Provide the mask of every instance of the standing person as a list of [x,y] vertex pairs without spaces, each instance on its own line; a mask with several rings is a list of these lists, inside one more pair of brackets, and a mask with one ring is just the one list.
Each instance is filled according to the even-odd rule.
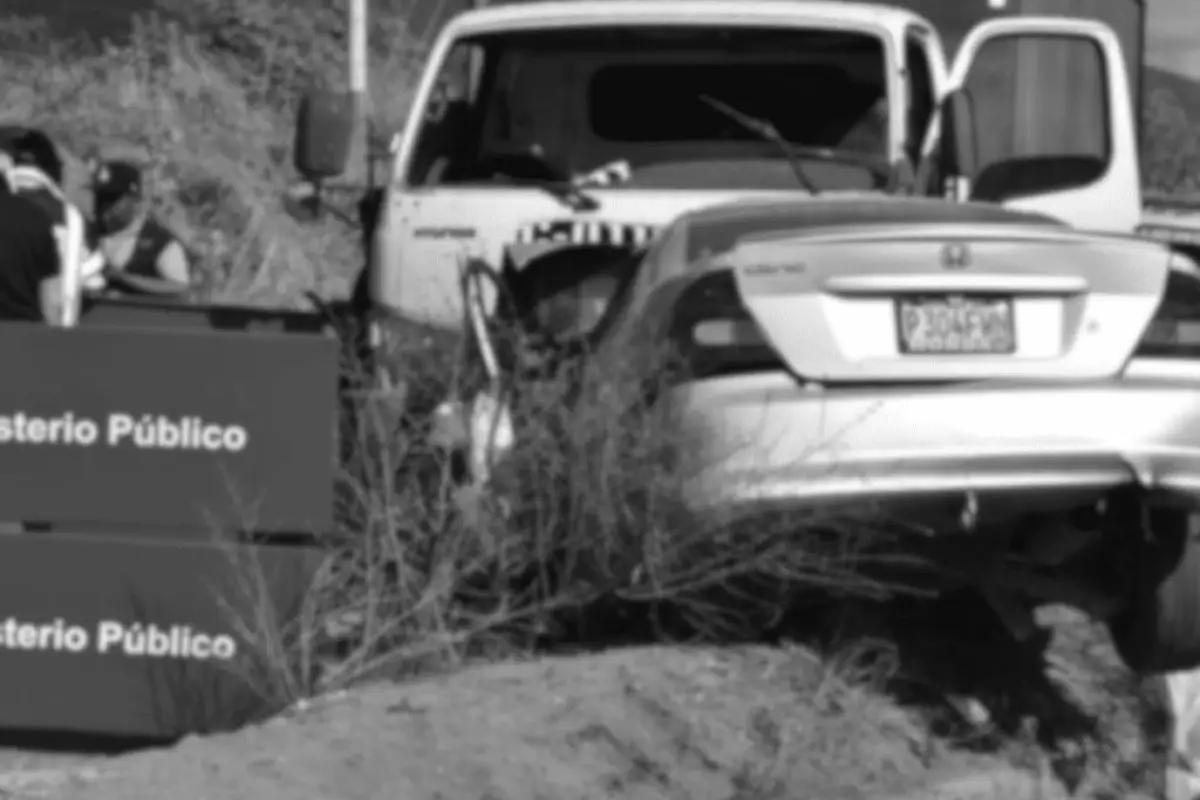
[[99,160],[92,163],[93,223],[90,242],[103,257],[107,287],[119,293],[165,295],[180,295],[190,288],[192,279],[189,255],[181,241],[149,212],[144,194],[142,171],[135,163],[125,160]]
[[44,211],[15,192],[6,178],[0,177],[0,321],[56,321],[60,313],[59,255],[53,226]]
[[44,131],[23,126],[7,126],[0,129],[0,151],[6,158],[6,173],[10,186],[15,193],[32,201],[59,226],[66,225],[65,206],[70,206],[63,193],[64,164],[55,145]]
[[[0,169],[12,194],[34,206],[50,224],[56,246],[60,293],[59,316],[49,322],[72,326],[78,319],[82,284],[89,259],[86,244],[86,227],[82,213],[66,198],[63,187],[64,164],[53,141],[41,130],[24,126],[7,126],[0,129]],[[98,262],[92,260],[92,269],[98,268]]]

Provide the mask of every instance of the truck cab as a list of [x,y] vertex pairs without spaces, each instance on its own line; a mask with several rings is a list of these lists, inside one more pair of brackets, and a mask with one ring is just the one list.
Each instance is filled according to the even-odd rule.
[[[956,38],[953,58],[937,24],[911,8],[846,2],[748,0],[584,0],[511,5],[464,12],[446,25],[431,51],[405,127],[396,136],[359,293],[369,297],[372,344],[385,347],[394,319],[441,331],[461,328],[463,317],[459,275],[467,262],[517,270],[564,248],[606,245],[641,247],[664,225],[684,212],[726,201],[816,194],[939,195],[989,201],[1049,214],[1080,228],[1125,233],[1135,231],[1141,212],[1137,125],[1126,52],[1112,26],[1097,20],[1005,14],[986,16]],[[331,176],[311,167],[298,147],[297,166],[313,180]],[[1040,79],[1064,69],[1071,81]]]

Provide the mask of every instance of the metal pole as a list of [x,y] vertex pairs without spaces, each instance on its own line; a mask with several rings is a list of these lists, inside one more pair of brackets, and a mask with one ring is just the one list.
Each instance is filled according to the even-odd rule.
[[348,34],[349,90],[357,96],[364,94],[367,90],[368,26],[368,9],[367,0],[348,0]]
[[369,33],[368,0],[348,0],[348,87],[354,102],[355,126],[355,147],[362,147],[360,157],[366,179],[370,184],[373,176],[373,165],[371,159],[369,126],[370,108],[368,78],[368,37]]

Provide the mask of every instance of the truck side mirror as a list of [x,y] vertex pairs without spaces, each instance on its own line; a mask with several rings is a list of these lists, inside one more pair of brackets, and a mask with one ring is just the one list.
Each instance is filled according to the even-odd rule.
[[306,180],[318,185],[325,180],[339,176],[345,171],[351,148],[355,125],[356,103],[352,93],[321,89],[308,92],[302,97],[297,112],[293,150],[293,165]]
[[938,171],[943,181],[942,192],[958,200],[967,200],[970,195],[970,182],[978,169],[978,145],[975,124],[973,103],[969,94],[964,88],[951,91],[943,100],[940,109],[940,134]]

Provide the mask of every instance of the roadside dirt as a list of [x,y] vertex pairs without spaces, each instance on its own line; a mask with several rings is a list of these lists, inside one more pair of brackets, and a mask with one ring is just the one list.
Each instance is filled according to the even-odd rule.
[[288,800],[405,798],[412,800],[551,800],[617,798],[720,800],[793,796],[799,786],[813,798],[905,796],[937,782],[987,777],[1004,793],[972,795],[1011,797],[1012,781],[1028,781],[1027,775],[963,755],[938,759],[937,767],[927,767],[921,753],[928,748],[915,721],[881,697],[845,685],[804,649],[743,648],[722,651],[655,648],[472,669],[449,678],[404,685],[377,685],[238,734],[186,741],[171,751],[141,754],[97,765],[50,796],[96,800],[159,800],[165,796],[190,800]]
[[[656,647],[474,667],[449,676],[405,684],[382,683],[320,701],[258,727],[227,735],[186,740],[174,748],[116,758],[63,763],[28,761],[22,778],[5,764],[0,795],[88,800],[395,800],[609,800],[728,800],[950,798],[1066,797],[1062,769],[1052,766],[1054,744],[968,746],[948,747],[945,729],[936,737],[929,705],[904,705],[877,687],[900,674],[894,646],[867,637],[828,660],[799,645],[688,649]],[[1135,715],[1110,652],[1086,624],[1069,616],[1057,622],[1053,672],[1083,719],[1103,715],[1104,733],[1076,736],[1077,776],[1066,775],[1082,797],[1139,797],[1125,775],[1131,766],[1148,763]]]
[[0,748],[0,797],[10,797],[19,798],[40,796],[64,784],[77,774],[86,777],[96,774],[88,770],[91,764],[99,760],[96,756],[74,753],[45,752],[14,747]]

